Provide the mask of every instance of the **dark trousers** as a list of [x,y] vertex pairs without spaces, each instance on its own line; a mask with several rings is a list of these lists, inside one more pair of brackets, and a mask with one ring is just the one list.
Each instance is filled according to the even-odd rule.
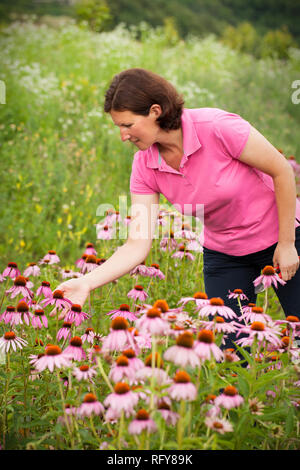
[[[232,291],[238,288],[243,290],[249,300],[240,301],[242,305],[247,305],[249,302],[256,303],[257,297],[254,290],[253,281],[261,274],[261,270],[267,265],[273,266],[272,258],[277,244],[275,244],[261,251],[242,256],[233,256],[205,248],[203,253],[204,261],[204,275],[205,291],[209,298],[214,297],[221,297],[226,305],[233,309],[238,316],[242,315],[236,299],[228,299],[229,290]],[[280,284],[274,289],[284,312],[286,316],[293,315],[300,317],[300,267],[294,277],[283,286]],[[295,245],[300,257],[300,227],[297,227]],[[229,335],[224,348],[235,347],[232,343],[235,339],[235,335]]]

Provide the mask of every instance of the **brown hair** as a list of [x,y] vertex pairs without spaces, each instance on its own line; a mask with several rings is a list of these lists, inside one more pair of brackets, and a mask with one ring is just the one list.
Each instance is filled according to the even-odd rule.
[[184,102],[183,97],[179,95],[174,86],[162,77],[150,71],[140,68],[133,68],[121,72],[114,77],[105,95],[104,112],[110,112],[111,110],[120,111],[128,110],[136,114],[147,116],[153,104],[160,104],[162,113],[157,120],[159,127],[165,130],[178,129],[181,125],[181,116]]

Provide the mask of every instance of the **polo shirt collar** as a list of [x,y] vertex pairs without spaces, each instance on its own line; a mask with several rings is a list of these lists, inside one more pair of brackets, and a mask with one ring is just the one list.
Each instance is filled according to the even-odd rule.
[[[189,156],[198,150],[201,146],[191,115],[190,110],[184,108],[181,117],[181,121],[183,136],[183,147],[184,153],[183,157],[181,161],[181,167],[187,160],[188,156]],[[149,148],[147,155],[147,162],[146,164],[148,168],[156,169],[162,167],[162,169],[169,168],[162,158],[159,158],[159,152],[156,143]]]

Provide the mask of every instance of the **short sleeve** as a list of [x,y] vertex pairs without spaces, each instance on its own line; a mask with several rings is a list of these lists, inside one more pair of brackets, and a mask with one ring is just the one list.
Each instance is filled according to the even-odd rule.
[[223,112],[214,120],[214,132],[216,137],[220,142],[226,154],[234,158],[239,158],[243,150],[248,139],[251,127],[250,123],[238,115],[233,113]]
[[134,156],[134,157],[130,179],[130,192],[134,194],[154,194],[159,192],[151,180],[151,175],[148,173],[152,170],[146,168],[145,162],[143,160],[143,156],[138,151]]

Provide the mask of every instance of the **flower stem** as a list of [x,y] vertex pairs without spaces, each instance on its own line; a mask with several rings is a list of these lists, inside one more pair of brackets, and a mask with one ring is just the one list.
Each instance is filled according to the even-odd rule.
[[184,433],[184,428],[185,408],[185,402],[186,401],[182,400],[180,402],[180,412],[179,410],[180,418],[178,419],[177,426],[177,438],[178,450],[181,450],[182,448],[182,444]]
[[114,392],[113,386],[111,384],[105,372],[100,358],[97,356],[96,358],[98,367],[99,367],[100,372],[108,386],[112,393]]

